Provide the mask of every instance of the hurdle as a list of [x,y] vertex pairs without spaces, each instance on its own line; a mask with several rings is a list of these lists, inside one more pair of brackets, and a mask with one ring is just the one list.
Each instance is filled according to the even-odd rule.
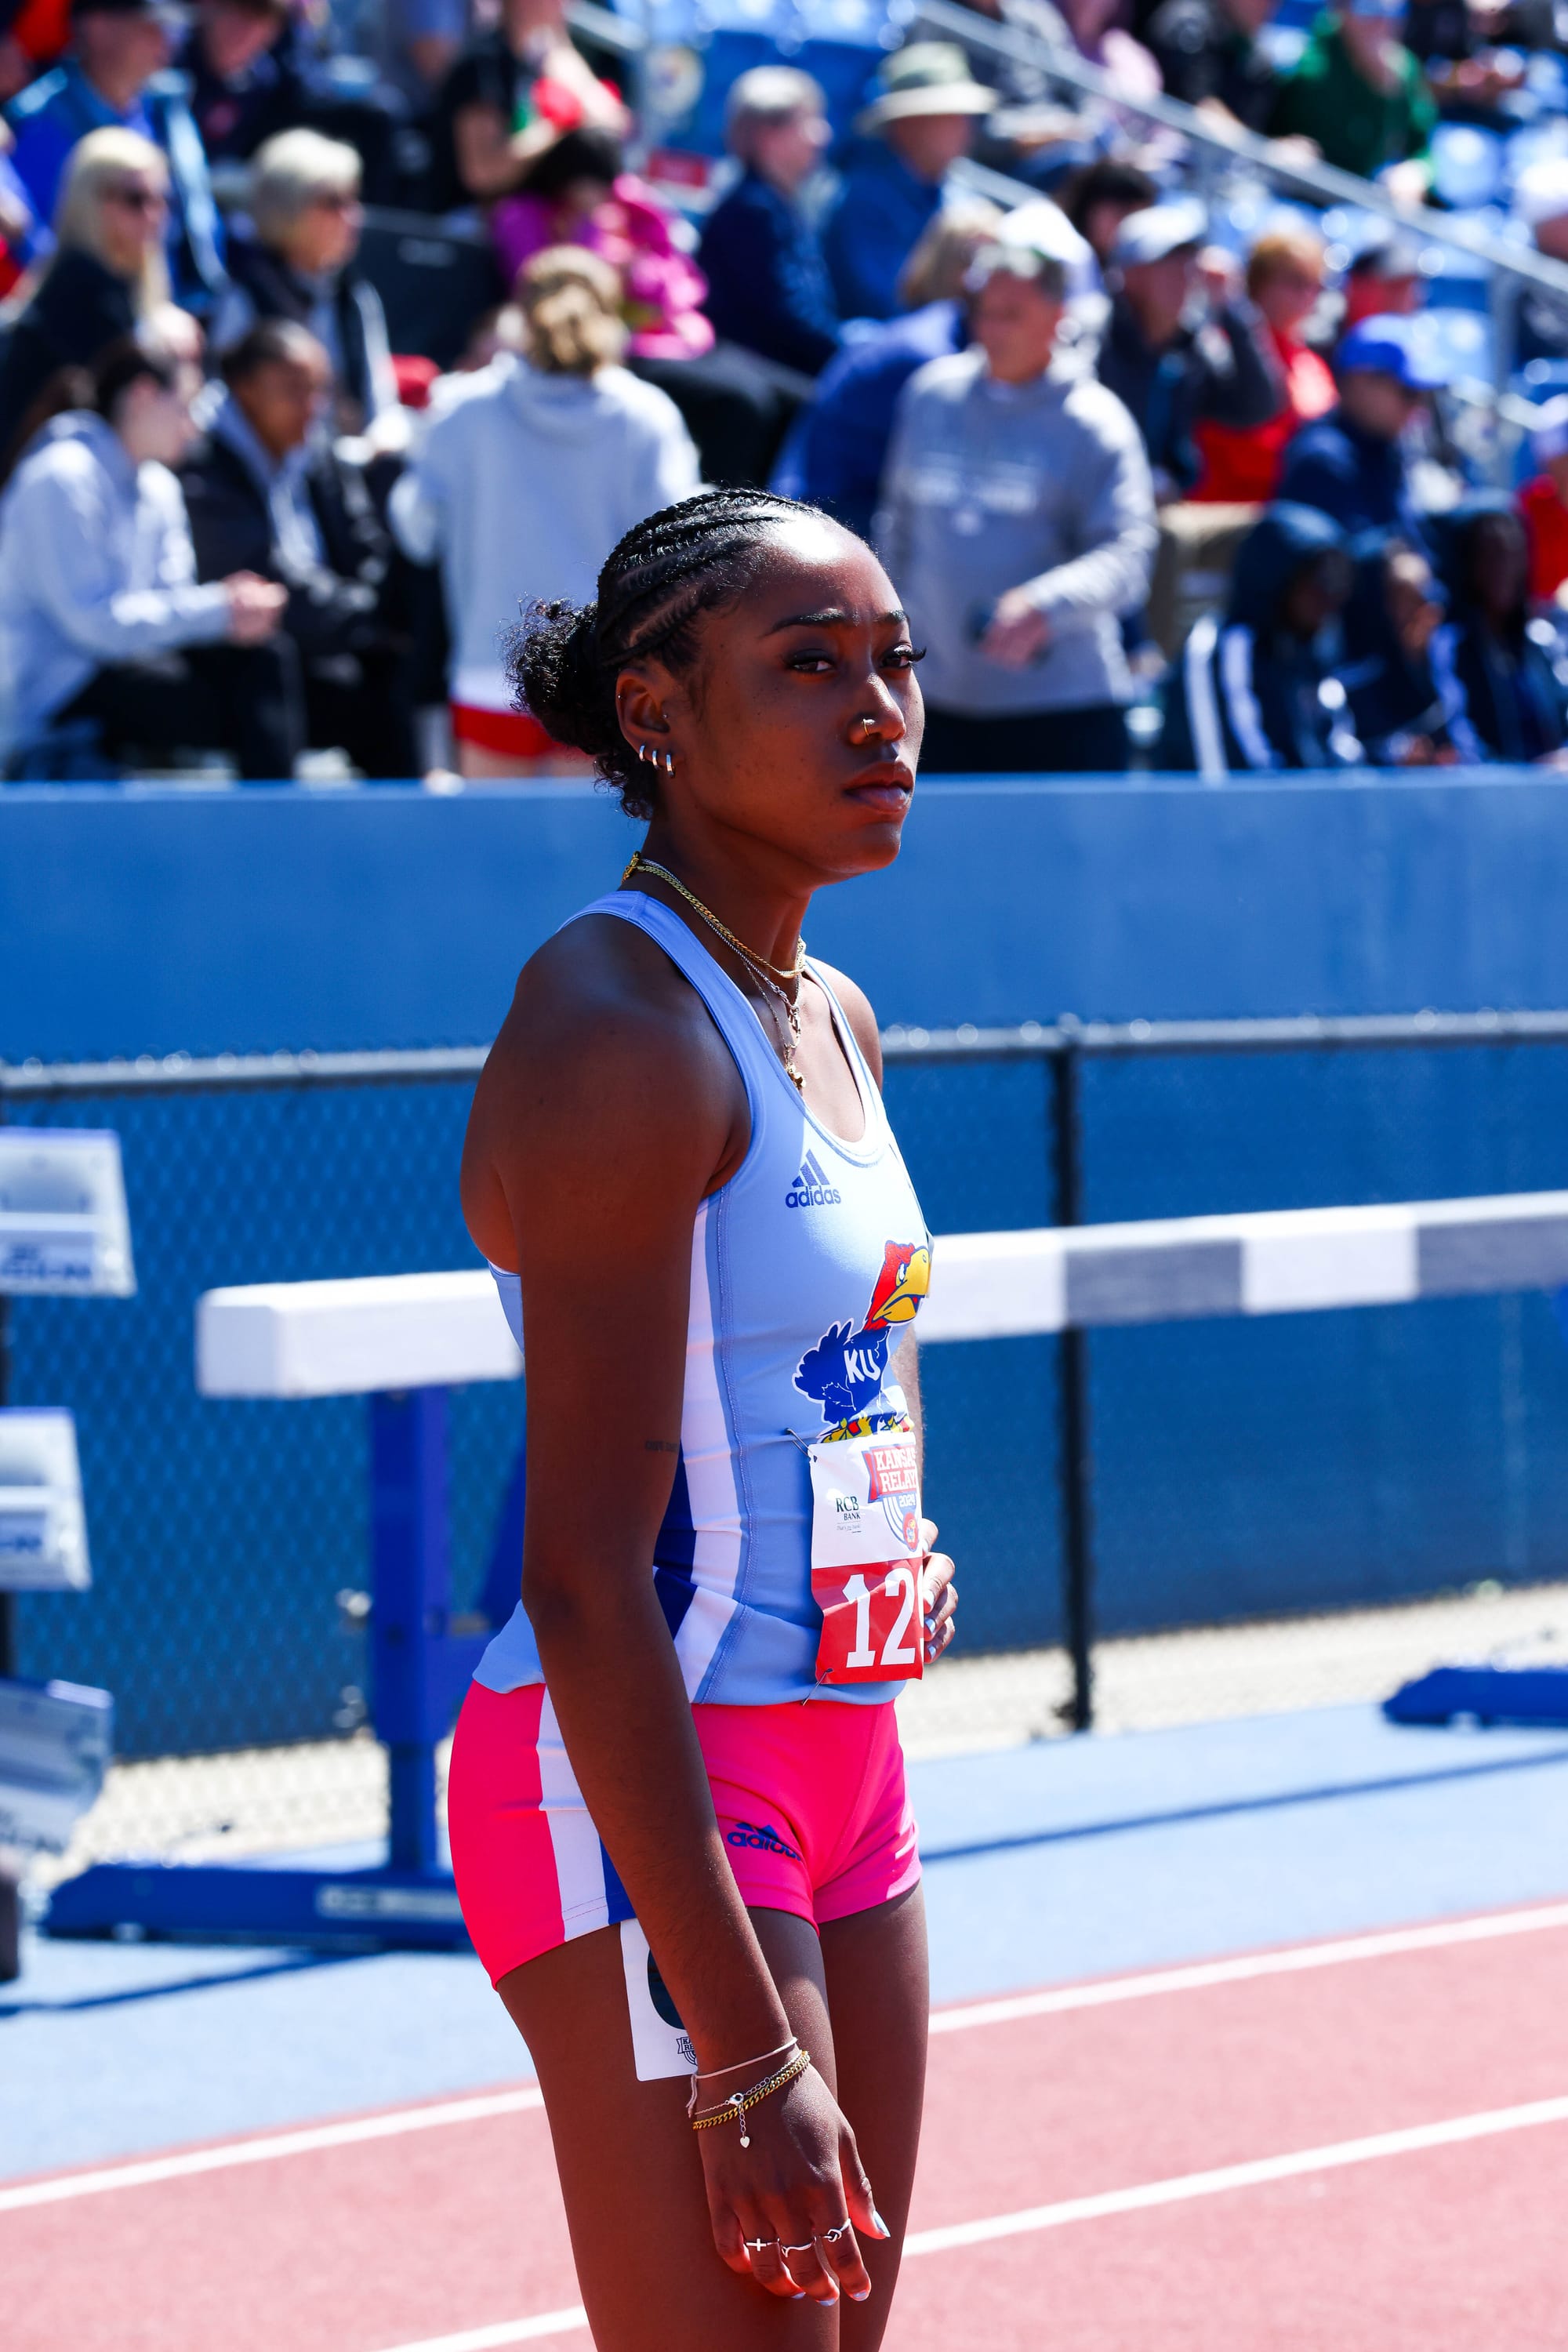
[[[500,1515],[479,1623],[456,1616],[450,1595],[447,1511],[447,1391],[455,1384],[521,1378],[524,1369],[487,1272],[463,1272],[215,1289],[197,1302],[195,1384],[209,1398],[294,1399],[364,1395],[370,1417],[372,1724],[391,1757],[391,1832],[386,1864],[367,1869],[130,1863],[100,1864],[56,1887],[45,1925],[53,1935],[101,1935],[127,1926],[158,1936],[227,1936],[264,1941],[453,1949],[467,1946],[451,1874],[439,1864],[435,1802],[436,1752],[486,1639],[517,1598],[524,1493],[521,1459]],[[922,1346],[1187,1319],[1321,1311],[1445,1297],[1555,1288],[1568,1283],[1568,1191],[1532,1194],[947,1235],[934,1244],[932,1286],[917,1327]]]

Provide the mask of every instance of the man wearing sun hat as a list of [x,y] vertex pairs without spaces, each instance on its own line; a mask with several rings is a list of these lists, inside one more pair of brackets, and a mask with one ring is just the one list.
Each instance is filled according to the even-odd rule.
[[894,53],[878,72],[873,98],[855,123],[862,142],[846,169],[842,187],[825,226],[824,244],[841,318],[887,319],[896,314],[898,277],[910,251],[942,204],[945,181],[953,164],[969,151],[976,121],[993,111],[996,95],[973,79],[962,48],[952,43],[916,43]]

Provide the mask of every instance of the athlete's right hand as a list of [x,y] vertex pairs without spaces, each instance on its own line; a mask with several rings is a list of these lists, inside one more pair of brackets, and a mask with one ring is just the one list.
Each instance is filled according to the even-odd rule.
[[870,2284],[857,2242],[857,2229],[878,2240],[891,2234],[878,2215],[852,2130],[821,2076],[810,2067],[795,2082],[747,2112],[745,2126],[752,2145],[740,2147],[741,2126],[729,2123],[699,2133],[716,2250],[732,2271],[751,2273],[764,2289],[784,2300],[806,2295],[828,2305],[837,2302],[841,2291],[858,2302],[869,2295]]

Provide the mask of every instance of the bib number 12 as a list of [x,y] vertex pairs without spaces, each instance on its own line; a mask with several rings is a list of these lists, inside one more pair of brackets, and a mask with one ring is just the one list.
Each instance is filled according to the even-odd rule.
[[827,1683],[883,1682],[919,1678],[922,1672],[919,1473],[913,1433],[905,1425],[819,1442],[809,1448],[813,1489],[812,1592],[823,1618],[816,1665],[817,1680]]
[[844,1661],[846,1669],[858,1672],[876,1668],[894,1676],[919,1668],[919,1644],[906,1639],[915,1611],[918,1590],[917,1571],[907,1562],[891,1567],[875,1593],[858,1570],[851,1573],[844,1582],[845,1600],[854,1607],[854,1643]]

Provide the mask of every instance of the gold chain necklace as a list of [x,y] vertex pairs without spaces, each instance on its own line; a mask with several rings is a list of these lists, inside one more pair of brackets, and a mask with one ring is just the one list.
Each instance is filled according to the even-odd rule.
[[656,876],[669,884],[735,951],[742,956],[752,967],[767,972],[780,984],[786,985],[799,982],[805,967],[806,952],[804,939],[798,940],[795,959],[790,967],[777,967],[742,942],[683,882],[665,866],[645,857],[640,851],[634,854],[620,879],[623,888],[633,875],[639,870]]
[[[665,880],[741,959],[760,983],[784,1007],[789,1039],[782,1045],[783,1066],[785,1074],[804,1097],[805,1076],[795,1065],[795,1050],[803,1031],[797,998],[799,983],[805,968],[806,951],[803,938],[797,943],[795,961],[790,968],[776,967],[746,946],[669,869],[643,856],[640,851],[634,854],[620,879],[623,888],[635,872],[642,871]],[[784,983],[795,982],[797,996],[791,998]]]

